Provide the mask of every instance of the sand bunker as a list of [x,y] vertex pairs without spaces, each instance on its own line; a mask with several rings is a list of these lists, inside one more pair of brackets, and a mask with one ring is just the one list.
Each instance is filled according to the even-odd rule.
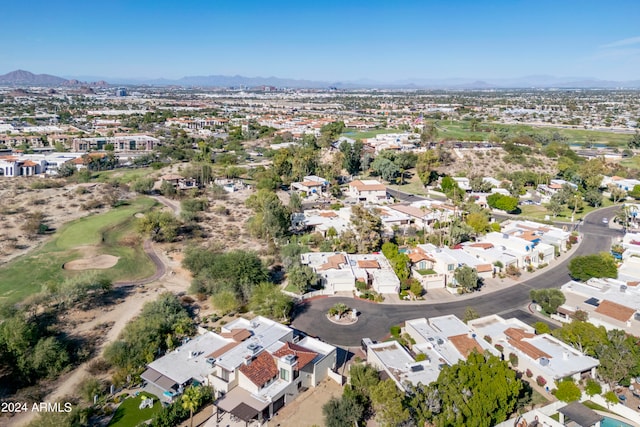
[[71,261],[64,264],[63,268],[67,270],[76,270],[99,269],[107,269],[115,266],[118,261],[119,257],[114,256],[110,255],[100,255],[93,257],[80,259]]

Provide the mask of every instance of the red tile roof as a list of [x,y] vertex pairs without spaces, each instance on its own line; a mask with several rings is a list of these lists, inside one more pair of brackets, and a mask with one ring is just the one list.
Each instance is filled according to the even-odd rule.
[[466,358],[470,355],[473,350],[475,350],[479,353],[483,352],[482,348],[476,340],[470,337],[466,334],[457,335],[449,337],[449,340],[460,353]]
[[319,269],[317,270],[339,269],[341,264],[346,264],[346,259],[344,255],[342,254],[334,254],[336,255],[329,256],[327,259],[327,263],[321,265]]
[[283,357],[287,355],[294,354],[297,358],[297,369],[301,369],[308,364],[313,361],[318,354],[299,345],[288,342],[285,345],[272,354],[276,357]]
[[382,184],[379,183],[375,184],[366,184],[359,180],[355,180],[350,183],[349,184],[350,187],[354,187],[355,188],[359,191],[381,191],[386,190],[386,187]]
[[523,340],[526,339],[533,338],[535,335],[518,328],[511,327],[504,331],[508,339],[509,344],[535,360],[537,360],[543,357],[550,358],[552,357],[532,344]]
[[627,321],[635,314],[636,310],[608,300],[603,300],[596,309],[595,312],[599,313],[617,320],[623,322]]
[[477,242],[479,243],[475,243],[468,245],[471,247],[484,249],[484,250],[493,248],[495,246],[491,243],[485,242]]
[[476,265],[476,271],[479,273],[485,272],[489,272],[493,271],[493,268],[491,264],[478,264],[480,265]]
[[231,338],[237,343],[244,341],[252,335],[250,331],[246,329],[242,328],[238,328],[240,329],[234,329],[229,332],[224,332],[220,334],[222,337],[227,338]]
[[263,351],[247,365],[243,365],[239,368],[240,372],[246,376],[252,382],[259,387],[261,387],[272,379],[278,375],[278,371],[277,366],[272,355],[265,351]]
[[379,269],[380,267],[378,261],[374,260],[360,260],[356,262],[359,268]]

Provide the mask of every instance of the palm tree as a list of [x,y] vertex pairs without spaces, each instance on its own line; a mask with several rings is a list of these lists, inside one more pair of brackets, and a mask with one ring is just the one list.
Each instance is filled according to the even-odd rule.
[[199,407],[202,396],[202,391],[201,387],[191,386],[185,392],[182,397],[181,401],[182,407],[190,412],[190,427],[193,427],[193,414],[195,410]]

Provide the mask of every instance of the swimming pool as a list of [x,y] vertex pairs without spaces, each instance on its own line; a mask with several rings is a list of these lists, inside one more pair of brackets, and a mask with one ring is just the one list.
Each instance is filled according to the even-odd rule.
[[631,425],[621,421],[611,418],[605,416],[601,422],[601,427],[633,427]]

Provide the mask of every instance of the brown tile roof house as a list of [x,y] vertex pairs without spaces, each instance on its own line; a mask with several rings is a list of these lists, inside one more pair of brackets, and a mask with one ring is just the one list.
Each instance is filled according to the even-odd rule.
[[240,372],[245,375],[248,379],[260,388],[272,379],[277,376],[278,370],[272,355],[265,351],[260,354],[248,364],[244,365],[239,368]]
[[346,259],[344,255],[342,254],[334,254],[336,255],[329,256],[327,259],[327,263],[324,264],[317,269],[321,271],[332,269],[340,269],[340,265],[342,264],[346,264]]
[[508,343],[536,361],[542,357],[549,359],[552,357],[546,353],[527,341],[522,340],[535,337],[535,335],[518,328],[509,328],[505,330],[505,334],[508,338]]
[[293,343],[287,342],[285,345],[272,354],[276,357],[283,357],[287,355],[296,355],[298,364],[296,369],[301,369],[308,364],[314,360],[318,354],[314,352],[303,347]]
[[358,259],[357,264],[359,268],[370,269],[380,269],[380,266],[377,260],[359,260]]
[[636,310],[616,303],[608,300],[602,300],[594,312],[613,318],[621,322],[626,322],[635,314]]
[[377,183],[379,184],[366,184],[359,180],[355,180],[348,184],[350,186],[355,188],[359,191],[382,191],[386,190],[386,188],[383,184]]
[[435,260],[426,255],[424,252],[418,251],[416,251],[409,254],[408,255],[409,258],[412,263],[417,263],[424,260],[427,261],[435,262]]
[[476,266],[476,271],[479,273],[485,272],[489,272],[493,271],[493,268],[491,264],[479,264],[477,265]]
[[252,336],[251,332],[249,330],[242,328],[238,328],[240,329],[233,329],[232,331],[228,332],[222,332],[220,335],[225,338],[230,338],[234,340],[236,342],[241,342]]
[[476,242],[478,243],[473,243],[469,245],[470,247],[479,248],[483,249],[484,250],[493,248],[495,246],[491,243],[485,242]]
[[466,334],[462,334],[460,335],[450,336],[448,339],[454,346],[463,356],[463,357],[467,358],[472,351],[475,350],[479,353],[483,353],[483,350],[476,340],[470,337]]

